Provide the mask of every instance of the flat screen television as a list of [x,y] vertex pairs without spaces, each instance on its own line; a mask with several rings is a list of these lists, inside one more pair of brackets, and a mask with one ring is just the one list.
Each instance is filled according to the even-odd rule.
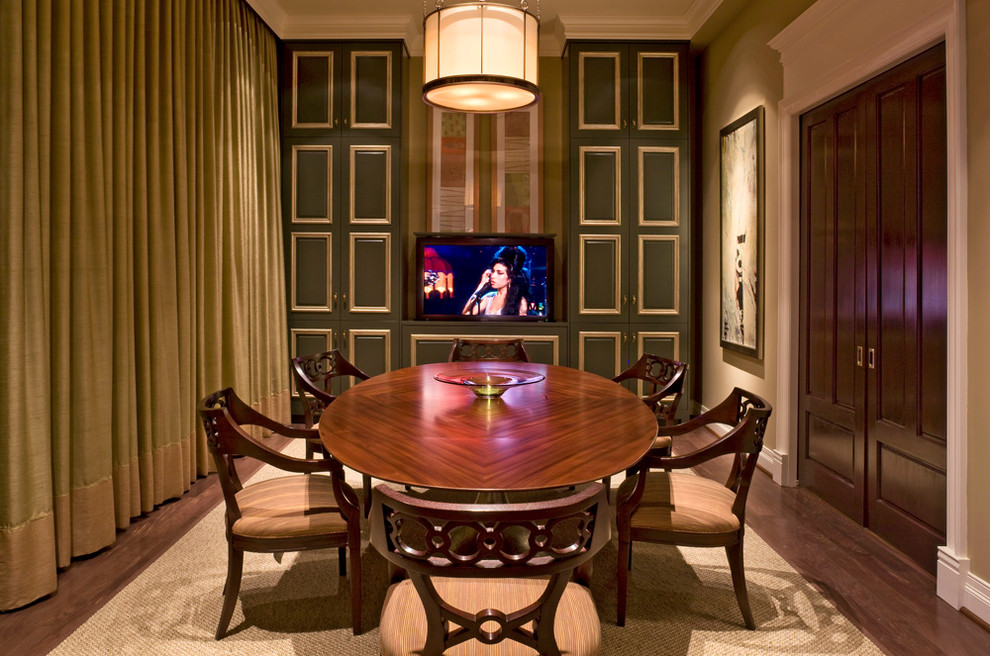
[[417,234],[416,245],[417,319],[432,320],[515,321],[552,321],[553,315],[554,239],[547,235],[471,234]]

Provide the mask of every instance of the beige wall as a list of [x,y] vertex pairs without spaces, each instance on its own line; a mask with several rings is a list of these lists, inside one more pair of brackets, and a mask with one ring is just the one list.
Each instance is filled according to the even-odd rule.
[[985,433],[983,412],[986,392],[990,389],[990,342],[987,338],[990,324],[990,260],[987,256],[990,247],[990,162],[990,87],[987,83],[987,65],[990,61],[990,0],[967,0],[966,7],[967,72],[968,156],[968,231],[969,299],[968,382],[969,387],[968,420],[968,548],[972,573],[984,581],[990,581],[990,480],[985,468],[990,461],[990,441]]
[[[697,61],[699,95],[701,171],[698,182],[700,186],[701,253],[702,285],[700,305],[700,321],[702,340],[702,404],[711,408],[736,385],[752,391],[775,403],[777,352],[775,346],[777,339],[776,256],[778,175],[777,103],[782,97],[783,75],[778,53],[766,43],[811,4],[811,0],[797,0],[783,4],[772,0],[752,0],[713,40]],[[760,104],[765,107],[765,220],[763,236],[764,266],[762,281],[764,296],[763,334],[764,338],[764,356],[761,360],[723,349],[719,345],[719,237],[720,232],[719,181],[719,130]],[[771,420],[766,439],[767,447],[778,448],[776,424]]]

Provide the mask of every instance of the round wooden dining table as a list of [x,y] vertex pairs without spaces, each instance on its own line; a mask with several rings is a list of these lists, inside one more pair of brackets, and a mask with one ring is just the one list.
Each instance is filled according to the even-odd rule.
[[[404,485],[485,492],[539,490],[582,484],[621,472],[637,462],[651,446],[658,429],[653,413],[634,393],[608,379],[576,369],[544,364],[488,361],[427,364],[392,371],[368,379],[342,393],[323,413],[318,426],[323,443],[344,465],[375,478]],[[498,399],[479,398],[467,387],[436,381],[437,373],[449,377],[480,373],[526,378],[543,375],[542,381],[510,388]]]

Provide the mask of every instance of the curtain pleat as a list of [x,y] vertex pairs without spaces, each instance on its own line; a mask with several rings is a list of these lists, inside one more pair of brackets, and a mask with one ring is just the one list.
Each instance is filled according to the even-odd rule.
[[277,57],[274,35],[241,0],[1,0],[0,9],[0,209],[3,213],[0,299],[0,610],[17,608],[56,590],[57,572],[74,558],[106,548],[134,517],[184,493],[195,478],[211,470],[195,407],[200,397],[226,385],[278,417],[288,416],[288,383],[284,283],[278,190]]

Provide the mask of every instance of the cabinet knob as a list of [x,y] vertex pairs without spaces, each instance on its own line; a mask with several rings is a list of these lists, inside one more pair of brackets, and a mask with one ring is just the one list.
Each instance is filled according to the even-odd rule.
[[635,119],[632,121],[632,125],[634,129],[637,128],[637,121]]
[[634,307],[637,303],[637,295],[633,294],[631,298],[631,302]]
[[624,118],[621,123],[621,126],[624,130],[627,126],[627,122]]
[[343,293],[342,296],[342,309],[347,309],[348,297],[347,293]]
[[868,348],[868,369],[875,369],[876,365],[876,354],[874,348]]
[[339,123],[338,119],[335,118],[333,122],[333,127],[336,128],[338,127],[338,123]]
[[863,347],[859,344],[856,348],[856,365],[862,368],[863,364]]
[[349,123],[349,119],[348,118],[344,118],[344,126],[345,128],[348,127]]
[[628,302],[628,296],[624,294],[623,293],[622,300],[622,305],[626,305]]
[[338,300],[338,295],[335,291],[332,295],[332,308],[336,309]]

